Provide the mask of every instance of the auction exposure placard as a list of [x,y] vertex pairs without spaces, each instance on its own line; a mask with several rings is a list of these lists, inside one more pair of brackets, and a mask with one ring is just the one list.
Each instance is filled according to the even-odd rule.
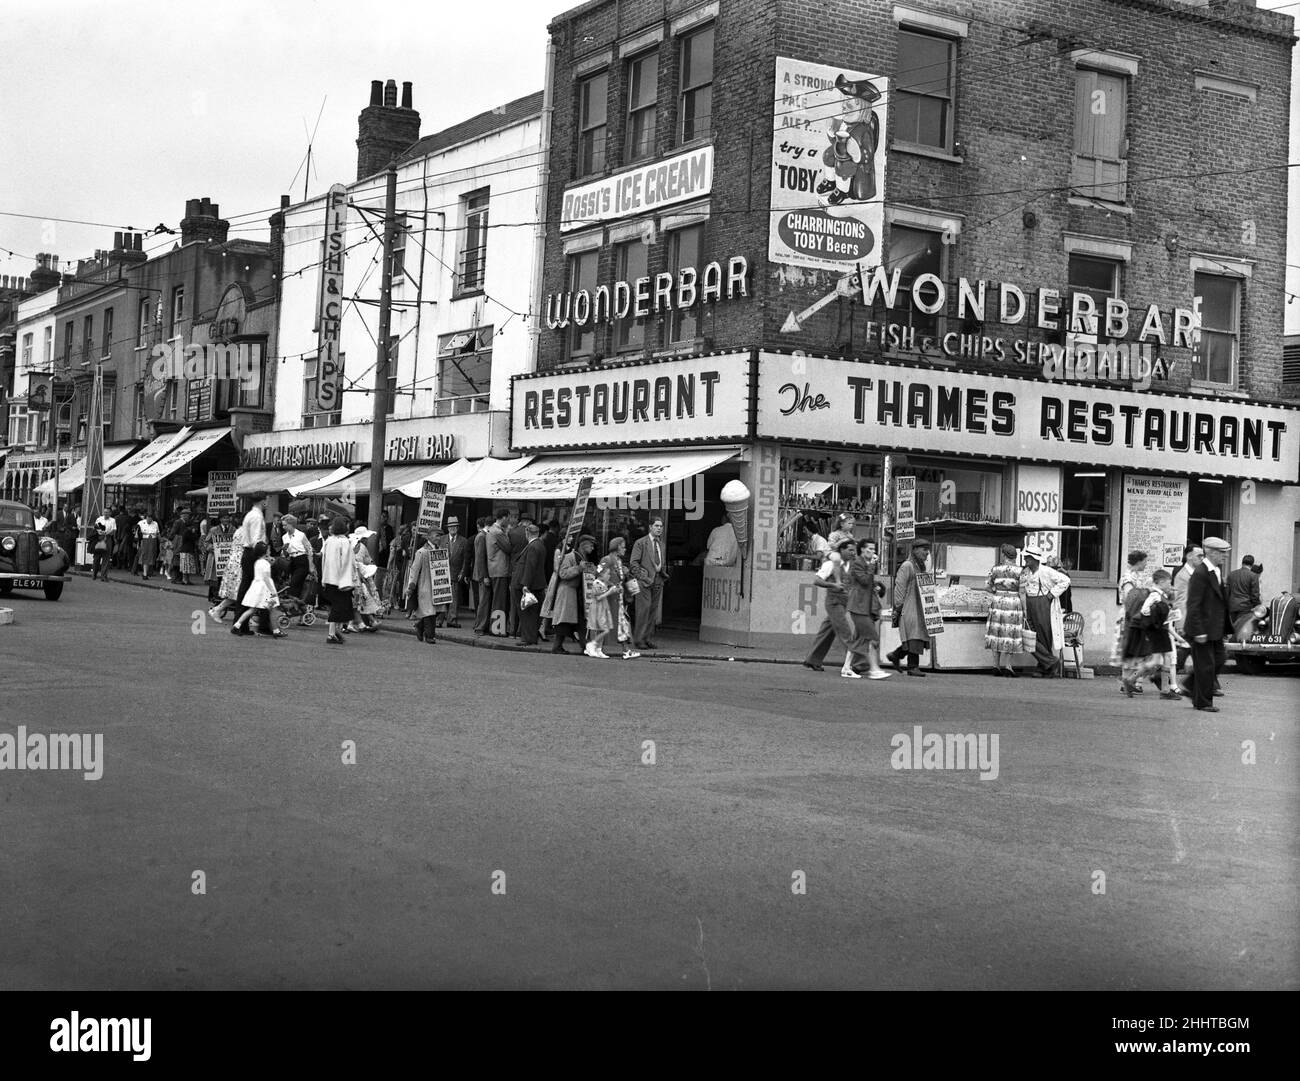
[[657,445],[746,439],[748,430],[750,354],[735,353],[517,377],[512,380],[512,446],[517,450],[536,450],[572,446],[610,445],[654,441]]
[[1141,469],[1296,484],[1300,473],[1300,410],[1273,405],[1075,385],[867,362],[802,357],[804,394],[780,393],[788,381],[790,357],[760,352],[757,438],[789,441],[857,445],[1094,465],[1107,463]]
[[208,477],[208,487],[207,508],[209,514],[234,513],[237,509],[235,487],[239,471],[210,471]]
[[1143,551],[1147,553],[1149,572],[1161,566],[1174,567],[1181,565],[1187,529],[1190,482],[1185,478],[1149,476],[1125,474],[1123,487],[1122,530],[1121,552]]
[[417,519],[417,532],[422,535],[433,529],[442,529],[447,488],[446,484],[435,481],[426,481],[423,484]]
[[772,262],[847,273],[861,260],[878,261],[883,227],[887,79],[844,68],[778,57],[776,61],[768,260]]

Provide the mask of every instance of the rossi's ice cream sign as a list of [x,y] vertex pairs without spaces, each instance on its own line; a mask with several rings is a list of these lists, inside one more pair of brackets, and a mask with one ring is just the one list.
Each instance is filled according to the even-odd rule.
[[851,70],[778,57],[776,65],[768,259],[772,262],[833,271],[850,272],[860,260],[878,257],[883,221],[887,79]]

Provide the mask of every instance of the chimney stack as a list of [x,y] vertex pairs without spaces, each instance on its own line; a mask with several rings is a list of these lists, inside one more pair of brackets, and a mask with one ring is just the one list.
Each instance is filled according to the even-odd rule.
[[137,264],[147,261],[147,255],[142,251],[141,235],[128,231],[115,233],[115,240],[114,249],[109,256],[112,262],[122,264]]
[[385,83],[372,79],[370,103],[359,115],[357,144],[358,150],[357,179],[360,180],[385,170],[389,163],[420,139],[420,115],[412,106],[412,83],[403,81],[400,108],[396,80],[390,79]]
[[285,213],[292,203],[289,195],[282,195],[280,199],[280,210],[270,216],[270,240],[272,264],[272,271],[275,284],[276,295],[279,295],[283,275],[284,257],[284,241]]
[[228,238],[229,222],[220,218],[218,205],[213,203],[208,196],[197,199],[187,199],[186,204],[186,213],[181,222],[181,244],[185,245],[196,242],[213,243],[224,243]]

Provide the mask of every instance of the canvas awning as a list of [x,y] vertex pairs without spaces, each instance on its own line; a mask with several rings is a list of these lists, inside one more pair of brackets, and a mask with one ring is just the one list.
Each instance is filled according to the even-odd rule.
[[340,494],[346,484],[351,491],[357,491],[357,486],[350,480],[359,472],[355,466],[340,466],[316,480],[288,488],[289,493],[296,498],[308,495],[333,495]]
[[[86,462],[83,458],[59,475],[58,488],[60,495],[77,491],[84,485]],[[111,468],[131,455],[135,449],[134,444],[122,447],[104,447],[104,468],[107,473]],[[53,497],[55,489],[55,481],[51,479],[36,487],[36,492],[41,495]]]
[[174,445],[161,456],[117,483],[135,487],[150,487],[161,482],[230,435],[230,429],[225,427],[194,432],[183,442]]
[[736,456],[738,447],[705,449],[654,450],[571,456],[541,456],[499,477],[471,478],[454,489],[455,494],[472,498],[553,501],[572,499],[583,476],[593,476],[591,496],[595,498],[611,498],[672,484],[709,469]]
[[127,483],[132,476],[158,461],[171,450],[179,446],[188,438],[192,431],[190,427],[184,427],[178,431],[159,436],[136,454],[113,468],[105,470],[104,481],[105,485],[119,485]]
[[1072,526],[1029,526],[1022,524],[944,518],[916,523],[916,540],[980,547],[994,547],[1004,542],[1021,541],[1028,533],[1043,532],[1069,532],[1073,533],[1095,530],[1094,525]]
[[[424,477],[446,484],[448,495],[466,498],[495,498],[484,493],[489,486],[505,479],[533,461],[531,455],[513,459],[502,459],[487,457],[474,461],[460,460],[434,475]],[[405,495],[418,498],[422,490],[422,479],[398,489]]]
[[271,494],[296,489],[322,481],[335,470],[319,467],[304,469],[243,471],[236,480],[235,490],[237,495]]
[[[439,466],[427,463],[420,465],[386,465],[383,474],[383,491],[388,492],[396,490],[403,491],[407,487],[414,487],[418,496],[425,479],[437,479],[436,475],[450,466]],[[371,468],[366,466],[358,470],[352,470],[350,474],[305,490],[295,492],[296,495],[308,494],[322,496],[336,496],[348,494],[355,496],[368,495],[371,483]]]

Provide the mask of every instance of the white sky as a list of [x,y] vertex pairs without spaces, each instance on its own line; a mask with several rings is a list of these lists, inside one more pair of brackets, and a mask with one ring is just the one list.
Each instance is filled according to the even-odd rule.
[[[210,196],[227,218],[256,211],[261,234],[240,228],[239,235],[264,237],[265,220],[283,192],[302,199],[303,175],[290,186],[324,98],[325,104],[314,146],[310,194],[355,177],[357,115],[368,102],[371,79],[411,81],[424,135],[543,87],[546,22],[577,0],[255,0],[4,0],[0,28],[0,210],[36,215],[38,220],[0,216],[0,246],[20,254],[13,258],[0,251],[0,273],[29,274],[36,251],[51,251],[70,261],[111,245],[114,228],[178,225],[187,198]],[[1288,289],[1300,289],[1300,172],[1291,174]],[[1300,55],[1294,62],[1290,161],[1300,161]],[[1287,331],[1300,332],[1299,300],[1287,306]],[[1300,3],[1266,0],[1261,5],[1300,15]],[[108,223],[100,227],[48,222],[47,216]],[[171,241],[147,238],[145,247]]]

